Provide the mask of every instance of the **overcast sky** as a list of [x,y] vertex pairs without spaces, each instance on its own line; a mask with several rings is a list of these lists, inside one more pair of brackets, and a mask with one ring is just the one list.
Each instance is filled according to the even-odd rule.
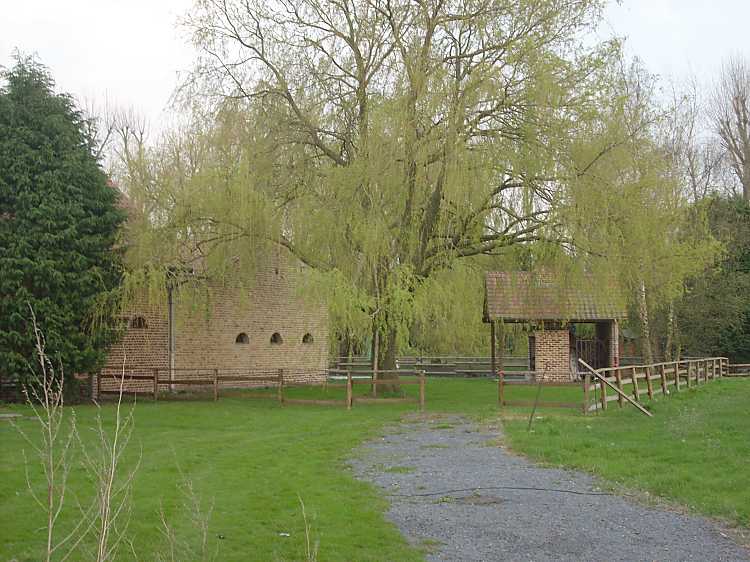
[[[193,0],[3,0],[4,5],[0,11],[0,65],[9,65],[15,47],[26,53],[35,53],[51,70],[60,90],[69,92],[77,97],[101,100],[108,96],[116,105],[134,108],[148,117],[156,126],[178,80],[178,73],[189,69],[194,53],[176,22],[191,6]],[[680,80],[692,73],[706,83],[714,78],[723,58],[732,53],[742,53],[750,58],[750,41],[745,34],[750,16],[750,0],[623,0],[620,5],[613,3],[607,11],[606,22],[599,33],[603,37],[613,34],[626,37],[627,53],[640,57],[651,72]]]

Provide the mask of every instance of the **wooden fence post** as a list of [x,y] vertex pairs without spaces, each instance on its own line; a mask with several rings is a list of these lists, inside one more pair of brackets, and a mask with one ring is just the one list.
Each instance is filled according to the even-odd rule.
[[635,401],[638,402],[640,401],[638,389],[637,374],[635,365],[631,369],[631,380],[633,387],[633,393]]
[[653,401],[653,387],[651,378],[652,372],[651,366],[647,366],[644,368],[646,377],[647,385],[647,390],[649,399]]
[[158,368],[153,368],[153,397],[154,401],[158,401]]
[[666,396],[668,394],[667,385],[667,381],[665,365],[662,363],[660,366],[660,378],[662,394]]
[[218,369],[214,369],[213,376],[213,385],[214,397],[214,401],[218,401]]
[[680,367],[680,362],[675,360],[674,365],[674,378],[675,388],[678,393],[680,390],[680,373],[679,375]]
[[421,371],[419,377],[419,399],[420,411],[424,411],[425,405],[425,375],[424,371]]
[[279,369],[278,372],[278,384],[277,382],[278,389],[277,391],[279,403],[283,406],[284,402],[283,390],[284,384],[283,369]]
[[591,381],[591,374],[586,373],[584,377],[584,396],[583,411],[584,415],[587,415],[589,408],[589,396]]
[[372,375],[372,394],[373,398],[377,398],[377,390],[378,372],[377,370],[373,370]]
[[602,380],[599,382],[600,386],[601,402],[602,409],[604,412],[607,408],[606,383]]
[[498,373],[498,403],[501,408],[505,405],[504,396],[504,371],[501,369]]
[[353,402],[352,383],[352,378],[350,370],[347,374],[347,386],[346,388],[347,396],[346,400],[347,410],[351,410]]
[[[616,381],[618,390],[622,393],[623,389],[622,376],[621,369],[618,367],[615,371]],[[620,408],[624,407],[623,406],[623,398],[621,394],[618,394],[618,403]]]

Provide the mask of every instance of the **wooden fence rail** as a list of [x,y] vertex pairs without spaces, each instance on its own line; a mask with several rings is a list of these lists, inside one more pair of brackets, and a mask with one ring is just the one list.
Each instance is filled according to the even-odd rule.
[[[642,404],[646,397],[650,400],[659,395],[667,395],[723,377],[732,376],[750,376],[750,364],[730,365],[726,357],[713,357],[657,363],[649,365],[628,365],[594,370],[597,375],[584,375],[580,381],[572,380],[579,377],[579,373],[519,371],[511,372],[512,376],[521,376],[523,380],[507,380],[508,373],[501,370],[498,374],[498,402],[499,406],[530,406],[577,409],[585,413],[607,409],[611,403],[616,402],[618,407],[631,400],[637,404]],[[539,400],[542,389],[547,387],[579,387],[582,391],[581,401],[559,401]],[[508,400],[507,389],[515,387],[533,387],[538,389],[537,400]]]
[[[417,379],[389,378],[379,378],[379,375],[390,373],[386,371],[359,373],[359,379],[351,371],[346,373],[344,383],[329,382],[327,374],[320,382],[307,383],[299,386],[328,389],[333,388],[346,388],[346,396],[345,400],[288,398],[288,389],[295,385],[289,373],[280,368],[275,375],[266,373],[252,374],[240,371],[228,372],[215,369],[183,369],[177,372],[186,373],[180,378],[173,378],[174,371],[155,368],[147,375],[127,373],[100,373],[97,377],[96,389],[97,397],[103,397],[109,395],[119,395],[121,385],[123,395],[149,395],[157,402],[160,395],[160,388],[167,387],[172,390],[176,387],[212,387],[214,402],[219,400],[221,383],[241,383],[252,388],[276,389],[275,398],[281,404],[340,405],[350,409],[357,403],[418,403],[421,411],[425,408],[425,372],[416,370],[411,372],[397,371],[400,376],[411,375]],[[419,385],[418,397],[377,397],[377,387],[386,385],[390,386]],[[356,396],[352,388],[357,385],[369,385],[372,389],[371,396]],[[254,392],[244,391],[242,396],[248,398],[273,398],[274,394],[267,392]],[[107,387],[102,386],[102,381],[114,381]],[[170,378],[159,377],[166,373]]]
[[726,376],[731,377],[750,377],[750,364],[729,364],[729,371]]
[[[598,383],[590,384],[585,389],[586,412],[601,410],[606,410],[611,402],[616,402],[619,407],[623,407],[623,398],[620,393],[629,393],[635,403],[641,403],[646,396],[650,401],[657,395],[669,395],[672,391],[679,392],[685,387],[689,388],[706,383],[712,380],[728,376],[730,371],[728,358],[721,357],[707,358],[665,362],[648,365],[626,366],[599,369],[595,371],[602,377]],[[608,391],[608,383],[620,392]],[[592,402],[590,396],[595,398]]]

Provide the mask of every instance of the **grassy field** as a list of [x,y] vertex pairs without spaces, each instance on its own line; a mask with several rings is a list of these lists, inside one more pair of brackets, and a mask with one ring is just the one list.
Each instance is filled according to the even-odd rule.
[[[392,430],[406,413],[417,412],[414,404],[357,405],[349,413],[342,407],[308,406],[280,406],[272,399],[250,400],[239,395],[222,397],[220,401],[143,401],[136,406],[134,437],[123,463],[130,467],[141,457],[135,481],[130,529],[135,555],[123,553],[118,559],[152,559],[166,551],[166,542],[159,530],[159,513],[162,508],[180,540],[191,546],[199,539],[180,489],[182,474],[191,480],[204,507],[213,505],[209,537],[211,550],[218,549],[218,560],[304,560],[306,535],[298,495],[304,501],[314,541],[319,541],[319,560],[422,560],[422,548],[409,546],[382,514],[387,506],[374,487],[355,480],[345,464],[359,443]],[[717,381],[652,404],[656,417],[648,419],[629,408],[585,417],[573,410],[540,410],[532,433],[525,432],[529,408],[507,409],[503,415],[507,432],[515,449],[548,463],[580,467],[617,482],[678,500],[702,512],[725,517],[750,526],[750,488],[747,483],[750,454],[750,380]],[[24,479],[22,440],[7,421],[0,424],[0,559],[37,560],[44,537],[42,512],[31,502]],[[486,379],[429,379],[427,385],[427,412],[465,413],[486,421],[496,420],[496,384]],[[91,440],[96,410],[91,406],[74,408],[83,440]],[[89,478],[77,463],[71,475],[70,489],[84,501],[91,490]],[[543,389],[542,400],[578,400],[569,389]],[[289,397],[323,397],[320,391],[289,389]],[[534,399],[535,388],[513,388],[516,399]],[[77,514],[71,497],[63,523],[68,526]],[[326,398],[343,398],[343,389],[330,389]],[[112,420],[113,407],[103,406],[103,418]],[[31,474],[35,486],[43,482],[36,467]],[[5,406],[0,409],[28,414],[26,408]],[[31,431],[34,422],[25,418],[19,424]],[[403,387],[415,396],[417,386]]]
[[[421,550],[408,546],[395,527],[383,519],[386,504],[373,487],[355,480],[344,462],[359,443],[374,437],[406,413],[416,411],[416,405],[358,405],[349,413],[343,408],[307,406],[280,407],[272,400],[253,400],[237,396],[214,401],[142,401],[136,405],[134,435],[123,464],[130,467],[141,457],[134,485],[130,530],[137,559],[152,560],[168,546],[159,531],[159,512],[162,507],[179,538],[195,545],[198,537],[180,489],[181,472],[191,480],[204,506],[214,506],[210,529],[211,549],[219,548],[217,560],[302,560],[305,555],[304,523],[298,497],[303,498],[321,560],[422,560]],[[26,491],[22,452],[24,444],[14,428],[5,420],[0,423],[0,559],[38,560],[45,537],[43,514]],[[466,412],[488,417],[494,413],[494,385],[489,381],[428,381],[428,411]],[[92,440],[96,409],[91,406],[75,407],[78,427],[84,440]],[[91,491],[91,482],[77,464],[70,478],[70,490],[84,501]],[[62,527],[66,528],[78,513],[70,496]],[[39,469],[32,465],[31,477],[37,488],[43,482]],[[305,397],[314,394],[304,389],[289,389],[290,396]],[[0,411],[29,414],[25,407],[0,407]],[[114,409],[109,405],[103,407],[102,417],[111,421]],[[34,422],[26,418],[19,422],[27,431],[34,431]],[[328,397],[343,397],[342,390],[331,390]],[[131,559],[124,549],[118,559]],[[407,390],[416,394],[416,385]]]
[[692,390],[687,390],[649,403],[655,417],[649,419],[630,406],[619,410],[613,403],[606,414],[583,416],[551,416],[547,410],[534,422],[532,432],[527,432],[527,419],[505,419],[504,427],[514,449],[544,463],[580,468],[599,475],[612,482],[674,500],[698,512],[724,518],[745,527],[750,525],[750,379],[723,379]]

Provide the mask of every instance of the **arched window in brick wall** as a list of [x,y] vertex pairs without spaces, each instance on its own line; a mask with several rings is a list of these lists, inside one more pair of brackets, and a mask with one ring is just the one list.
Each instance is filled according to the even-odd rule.
[[302,344],[311,344],[315,341],[311,333],[307,333],[303,336],[302,340]]
[[130,328],[137,329],[147,329],[147,324],[146,319],[142,316],[136,316],[131,319],[130,324]]
[[249,338],[247,334],[243,332],[237,335],[235,341],[236,344],[249,344]]
[[283,343],[283,339],[281,335],[277,332],[275,332],[271,337],[270,339],[270,343],[276,345],[281,344]]

